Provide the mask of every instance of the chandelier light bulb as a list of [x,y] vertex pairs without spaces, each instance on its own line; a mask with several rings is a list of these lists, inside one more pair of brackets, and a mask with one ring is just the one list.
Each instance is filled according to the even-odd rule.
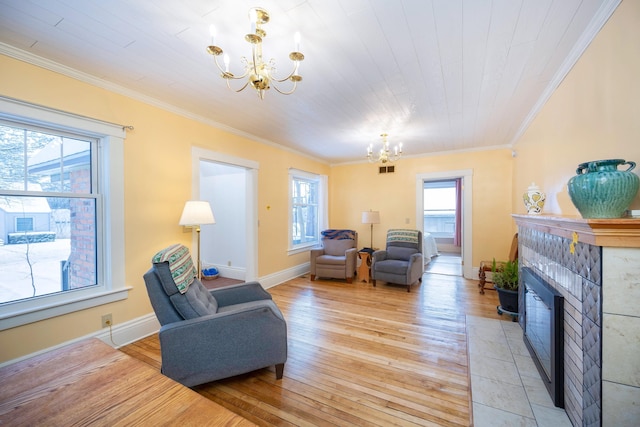
[[228,54],[224,54],[223,63],[224,61],[225,67],[225,72],[229,72],[230,58]]
[[209,28],[209,32],[211,37],[211,44],[214,45],[216,34],[216,29],[214,25],[212,23]]
[[251,8],[253,9],[250,9],[249,14],[251,26],[251,34],[255,34],[256,33],[256,29],[257,15],[255,8]]
[[294,36],[295,52],[299,52],[300,50],[301,36],[299,32],[296,32]]

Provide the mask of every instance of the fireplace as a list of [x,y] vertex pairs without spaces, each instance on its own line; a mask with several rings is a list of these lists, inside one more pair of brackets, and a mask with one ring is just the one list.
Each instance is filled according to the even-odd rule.
[[530,268],[523,267],[521,276],[524,286],[524,310],[522,310],[524,318],[524,341],[532,357],[555,406],[564,408],[564,333],[563,306],[564,300],[563,296],[539,276]]

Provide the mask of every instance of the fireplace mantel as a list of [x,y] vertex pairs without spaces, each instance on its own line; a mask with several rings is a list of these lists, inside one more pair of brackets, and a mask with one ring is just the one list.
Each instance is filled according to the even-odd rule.
[[577,241],[603,247],[617,247],[640,248],[640,218],[593,219],[585,219],[573,216],[547,215],[529,215],[513,214],[516,224],[537,230],[546,233],[556,235],[570,239],[574,239],[574,232],[577,236]]
[[549,214],[535,215],[513,214],[519,233],[519,258],[521,266],[531,268],[564,297],[564,354],[565,409],[573,425],[590,427],[636,425],[640,415],[640,360],[635,355],[640,353],[640,218],[594,219]]

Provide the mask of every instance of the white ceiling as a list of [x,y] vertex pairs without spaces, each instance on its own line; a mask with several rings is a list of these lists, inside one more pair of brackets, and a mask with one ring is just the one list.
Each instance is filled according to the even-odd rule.
[[[368,144],[379,149],[381,133],[388,132],[391,145],[402,141],[406,156],[456,150],[473,150],[512,145],[618,5],[621,0],[187,0],[0,0],[0,52],[118,91],[259,140],[284,146],[331,164],[364,160]],[[249,30],[248,9],[256,5],[265,8],[271,16],[263,46],[265,59],[274,58],[282,76],[289,71],[294,32],[302,33],[301,51],[306,55],[299,72],[304,77],[295,93],[286,97],[270,89],[262,101],[251,87],[239,93],[228,90],[205,47],[210,43],[209,24],[217,26],[216,43],[231,56],[231,72],[241,73],[240,57],[250,55],[249,44],[242,39]]]

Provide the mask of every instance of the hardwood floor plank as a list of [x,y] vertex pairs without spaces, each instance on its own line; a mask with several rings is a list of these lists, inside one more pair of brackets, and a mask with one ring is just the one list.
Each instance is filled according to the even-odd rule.
[[[410,293],[404,288],[379,283],[376,287],[363,282],[349,284],[336,280],[318,280],[311,282],[308,277],[297,278],[268,290],[287,320],[289,353],[282,380],[276,380],[273,368],[263,370],[195,387],[198,393],[261,426],[324,426],[328,425],[469,426],[471,418],[468,356],[465,315],[502,319],[496,312],[497,298],[495,293],[478,294],[477,281],[470,281],[457,276],[425,273],[421,284],[412,287]],[[156,368],[160,369],[160,350],[157,336],[151,336],[122,348],[124,352]]]
[[[411,392],[401,387],[395,387],[382,381],[377,383],[373,378],[355,378],[351,377],[343,378],[334,374],[344,372],[333,369],[329,374],[314,366],[312,377],[309,373],[309,366],[305,365],[300,371],[295,371],[290,374],[295,378],[298,374],[301,379],[311,379],[316,388],[331,391],[334,396],[340,396],[366,410],[365,415],[360,415],[370,421],[373,413],[377,414],[383,425],[395,424],[398,420],[403,420],[400,424],[405,425],[406,421],[412,421],[420,425],[422,420],[430,419],[427,412],[421,412],[425,400],[429,398],[430,404],[438,404],[427,395]],[[466,405],[461,405],[459,409],[463,419],[466,417]],[[449,402],[442,401],[442,407],[451,407]],[[445,425],[442,421],[439,425]]]
[[[268,426],[295,427],[296,425],[270,413],[271,412],[265,410],[260,406],[260,402],[255,401],[241,394],[236,397],[234,389],[220,385],[214,388],[203,386],[193,388],[201,395],[217,403],[235,413],[260,426]],[[226,392],[227,390],[232,392],[231,394]]]
[[333,407],[321,404],[315,397],[309,398],[292,390],[288,387],[282,387],[278,392],[274,392],[273,387],[267,387],[264,383],[260,383],[255,381],[247,381],[240,385],[234,387],[234,391],[250,396],[260,403],[261,408],[268,408],[269,411],[278,416],[297,425],[307,425],[311,426],[318,425],[339,425],[344,422],[343,415],[350,415]]

